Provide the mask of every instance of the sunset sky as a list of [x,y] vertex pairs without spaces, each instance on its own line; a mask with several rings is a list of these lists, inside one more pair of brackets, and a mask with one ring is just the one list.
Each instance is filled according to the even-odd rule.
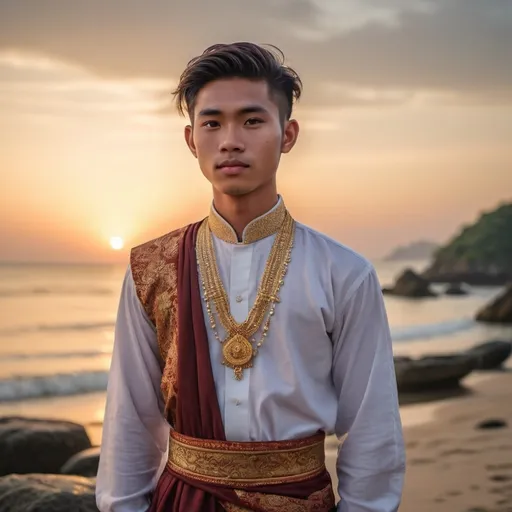
[[245,40],[278,45],[304,80],[304,96],[294,115],[302,125],[298,146],[283,160],[279,176],[280,191],[294,216],[372,258],[380,257],[396,245],[422,238],[442,242],[479,214],[512,197],[512,3],[505,0],[189,0],[185,2],[126,0],[0,0],[0,261],[126,261],[127,249],[116,252],[108,244],[112,236],[122,237],[128,248],[206,215],[212,193],[183,141],[184,120],[171,109],[169,93],[188,60],[212,43]]

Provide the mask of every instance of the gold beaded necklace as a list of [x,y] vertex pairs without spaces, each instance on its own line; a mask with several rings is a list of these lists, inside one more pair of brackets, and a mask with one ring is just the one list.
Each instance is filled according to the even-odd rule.
[[[290,214],[286,211],[282,225],[277,234],[268,258],[255,301],[246,320],[241,323],[236,322],[230,312],[228,297],[223,285],[219,272],[209,224],[207,218],[200,226],[197,239],[197,258],[202,280],[203,294],[211,326],[216,339],[222,344],[223,364],[233,369],[235,378],[240,381],[243,377],[243,370],[253,367],[253,361],[267,336],[271,318],[274,314],[275,306],[279,301],[278,293],[284,283],[284,279],[290,260],[295,230],[295,222]],[[219,319],[227,334],[225,339],[221,340],[216,329],[216,324],[212,309],[211,301],[214,305]],[[255,339],[250,340],[261,327],[268,309],[268,316],[263,328],[261,340],[256,343]],[[256,344],[254,348],[252,343]]]

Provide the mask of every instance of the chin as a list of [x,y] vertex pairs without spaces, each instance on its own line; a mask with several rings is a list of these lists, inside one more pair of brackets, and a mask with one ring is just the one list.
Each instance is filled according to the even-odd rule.
[[232,185],[227,187],[222,187],[220,191],[224,194],[227,195],[237,197],[243,196],[249,194],[253,191],[253,188],[248,188],[248,187]]
[[258,188],[258,186],[250,183],[247,183],[246,180],[240,179],[234,179],[222,180],[212,183],[215,190],[221,194],[229,196],[238,197],[246,195],[251,193]]

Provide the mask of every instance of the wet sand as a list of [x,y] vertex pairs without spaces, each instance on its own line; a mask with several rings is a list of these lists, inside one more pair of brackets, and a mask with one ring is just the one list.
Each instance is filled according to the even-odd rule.
[[[426,403],[402,406],[401,411],[406,445],[407,463],[404,491],[400,512],[512,512],[512,371],[508,369],[500,372],[474,374],[465,380],[463,390],[455,396]],[[334,478],[335,442],[331,439],[327,454],[328,467]],[[490,419],[504,421],[507,425],[501,428],[478,429],[480,423]]]

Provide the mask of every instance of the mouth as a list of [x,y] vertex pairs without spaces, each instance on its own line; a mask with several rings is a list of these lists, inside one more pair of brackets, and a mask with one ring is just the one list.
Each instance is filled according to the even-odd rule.
[[237,175],[241,173],[250,166],[244,162],[237,160],[227,160],[222,162],[215,167],[219,170],[226,175],[232,176]]

